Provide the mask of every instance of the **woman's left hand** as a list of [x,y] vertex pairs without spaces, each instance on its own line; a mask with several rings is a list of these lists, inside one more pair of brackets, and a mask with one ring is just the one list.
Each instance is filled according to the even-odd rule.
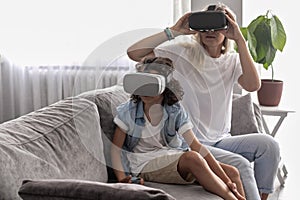
[[235,20],[234,17],[230,11],[226,10],[225,11],[225,15],[227,19],[228,23],[228,28],[225,30],[221,30],[221,33],[226,37],[235,41],[236,41],[240,39],[244,39],[239,27],[239,26]]

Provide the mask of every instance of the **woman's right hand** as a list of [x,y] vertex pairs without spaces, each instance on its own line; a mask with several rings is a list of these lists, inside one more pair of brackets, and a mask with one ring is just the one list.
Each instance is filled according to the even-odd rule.
[[197,33],[197,31],[191,30],[189,26],[189,20],[188,22],[189,17],[191,14],[191,12],[184,14],[172,27],[169,28],[173,31],[174,36],[183,35],[193,34]]

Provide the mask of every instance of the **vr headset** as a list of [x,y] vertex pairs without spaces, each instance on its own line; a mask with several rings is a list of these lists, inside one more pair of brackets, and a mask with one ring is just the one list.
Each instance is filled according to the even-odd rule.
[[189,27],[194,30],[202,32],[213,31],[222,30],[227,29],[228,25],[228,21],[227,20],[224,12],[215,10],[216,5],[212,5],[210,6],[209,6],[207,11],[193,12],[189,17]]
[[123,85],[125,92],[136,95],[143,96],[157,96],[163,93],[167,84],[171,79],[172,77],[172,73],[171,73],[166,77],[162,75],[149,73],[139,72],[135,73],[130,73],[125,75],[123,79]]

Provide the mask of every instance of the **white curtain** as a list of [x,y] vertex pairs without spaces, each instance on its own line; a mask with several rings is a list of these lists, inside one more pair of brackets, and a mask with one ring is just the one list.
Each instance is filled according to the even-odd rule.
[[173,0],[173,21],[174,23],[177,22],[178,19],[187,12],[190,12],[191,10],[191,0]]
[[108,66],[24,66],[17,66],[1,55],[0,80],[0,123],[10,120],[53,103],[57,101],[71,96],[75,96],[83,92],[99,88],[104,88],[113,85],[121,83],[123,75],[134,69],[134,62],[127,59],[120,59]]

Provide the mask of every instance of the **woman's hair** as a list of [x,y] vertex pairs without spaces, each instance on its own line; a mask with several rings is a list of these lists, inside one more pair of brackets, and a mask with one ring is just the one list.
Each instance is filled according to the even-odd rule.
[[[223,40],[222,53],[223,54],[232,50],[233,50],[233,41],[225,37],[224,42]],[[224,4],[219,2],[220,3],[215,4],[215,9],[213,10],[220,11],[224,11],[225,13],[225,9],[229,11],[233,14],[234,19],[236,19],[236,15],[235,17],[233,10],[232,12],[229,7]],[[200,33],[198,32],[194,35],[194,39],[198,42],[203,45],[200,38]],[[212,5],[208,5],[201,11],[207,11],[209,6],[211,6]]]
[[[173,63],[171,59],[163,57],[153,57],[149,58],[145,58],[140,62],[136,64],[136,68],[138,72],[144,72],[151,73],[151,71],[154,71],[158,73],[156,74],[162,75],[166,77],[171,73],[173,73],[174,69]],[[162,102],[168,105],[172,105],[180,100],[182,100],[183,94],[184,94],[183,89],[179,82],[172,77],[170,81],[168,82],[164,91],[162,94],[164,97],[164,102]],[[131,99],[136,103],[140,101],[141,99],[139,95],[137,95],[131,94]]]

